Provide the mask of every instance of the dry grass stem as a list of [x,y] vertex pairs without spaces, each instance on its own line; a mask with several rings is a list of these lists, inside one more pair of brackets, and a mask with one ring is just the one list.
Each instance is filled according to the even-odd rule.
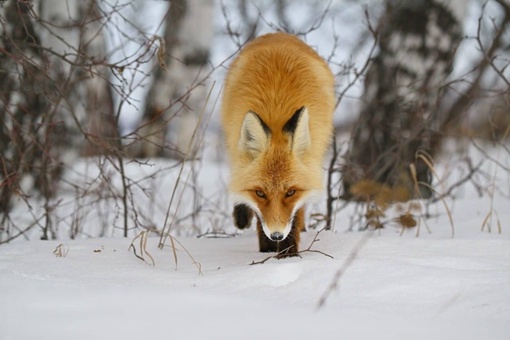
[[[427,152],[419,151],[416,156],[417,159],[421,159],[427,166],[430,170],[432,174],[436,177],[439,182],[441,182],[440,178],[435,169],[433,165],[433,161],[431,156]],[[450,223],[452,233],[451,235],[452,239],[455,235],[455,228],[453,219],[450,208],[447,203],[444,195],[438,195],[442,197],[441,201],[447,213],[448,218]],[[419,183],[421,185],[428,187],[429,189],[437,194],[437,191],[428,184],[426,183]],[[415,174],[416,174],[416,169],[414,169],[414,175],[413,180],[416,186],[418,183]],[[411,164],[412,169],[415,167]]]
[[55,248],[56,249],[52,252],[57,256],[55,257],[66,257],[69,251],[69,247],[68,245],[60,244]]
[[196,267],[199,275],[203,275],[201,268],[201,264],[195,260],[193,256],[191,254],[183,245],[179,240],[175,238],[170,235],[168,235],[165,237],[170,239],[170,240],[172,251],[174,257],[175,265],[175,269],[177,272],[178,268],[177,255],[177,251],[175,245],[176,242],[186,253]]
[[[183,173],[186,162],[192,153],[193,147],[197,133],[201,126],[205,115],[205,110],[210,99],[211,94],[214,88],[215,83],[214,82],[210,89],[206,99],[202,110],[201,110],[199,118],[189,142],[187,146],[187,150],[184,158],[181,164],[177,178],[173,188],[172,193],[167,209],[163,226],[163,229],[160,236],[160,240],[158,246],[161,250],[163,248],[165,239],[170,236],[170,232],[173,224],[176,218],[176,213],[173,217],[167,228],[167,225],[170,214],[171,207],[172,207],[179,183],[181,182],[182,173]],[[187,186],[191,172],[190,170],[187,176],[177,204],[176,212],[178,209],[182,200],[182,197]],[[214,107],[210,111],[208,118],[208,122],[211,117],[214,110]],[[203,133],[200,141],[200,145],[203,140],[204,135]],[[218,98],[217,97],[214,105],[215,106],[217,102]]]
[[167,66],[165,60],[166,44],[164,39],[160,36],[156,35],[155,37],[154,35],[154,40],[158,40],[159,44],[159,46],[157,49],[157,56],[158,62],[161,68],[166,71],[167,70]]
[[[150,265],[155,266],[155,262],[153,258],[149,252],[147,250],[147,241],[149,232],[147,231],[143,231],[137,235],[132,241],[129,247],[129,249],[133,249],[133,252],[136,257],[141,260]],[[140,254],[137,254],[136,248],[134,244],[137,239],[139,239],[139,242]],[[146,260],[147,257],[150,261],[150,262]]]

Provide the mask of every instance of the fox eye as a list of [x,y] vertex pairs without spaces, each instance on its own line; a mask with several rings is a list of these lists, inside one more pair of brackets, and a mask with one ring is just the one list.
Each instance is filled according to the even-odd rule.
[[294,189],[287,191],[286,196],[287,197],[293,196],[295,194],[296,190],[292,190]]
[[266,196],[263,191],[259,190],[256,190],[255,192],[257,196],[261,198],[265,198]]

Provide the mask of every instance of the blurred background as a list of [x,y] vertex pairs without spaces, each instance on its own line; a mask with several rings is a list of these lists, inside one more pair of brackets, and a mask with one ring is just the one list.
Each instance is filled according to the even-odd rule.
[[[325,169],[327,179],[325,201],[315,206],[308,225],[334,228],[333,217],[344,202],[372,201],[383,192],[383,204],[377,203],[377,210],[387,203],[417,199],[432,201],[454,196],[463,185],[470,182],[481,195],[486,187],[482,163],[493,162],[508,176],[510,168],[491,155],[494,147],[508,156],[510,128],[510,3],[506,0],[369,0],[309,0],[186,0],[164,1],[142,0],[8,0],[0,2],[0,243],[29,238],[55,239],[96,236],[133,235],[145,229],[160,235],[166,232],[189,235],[229,230],[231,224],[226,185],[228,174],[219,118],[223,80],[229,64],[246,43],[263,34],[278,31],[292,32],[315,49],[329,64],[336,78],[335,136]],[[437,163],[457,171],[447,184],[434,176]],[[380,219],[361,224],[379,228]],[[474,148],[482,154],[472,158],[469,153]],[[504,197],[509,198],[508,188],[501,188]],[[437,185],[447,186],[439,195]]]

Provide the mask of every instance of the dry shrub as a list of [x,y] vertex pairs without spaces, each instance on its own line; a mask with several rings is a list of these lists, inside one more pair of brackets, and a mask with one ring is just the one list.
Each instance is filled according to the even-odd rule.
[[[375,229],[384,228],[387,224],[391,222],[395,223],[403,228],[412,228],[417,226],[417,221],[416,216],[412,213],[416,208],[420,209],[420,204],[413,202],[409,202],[411,195],[408,189],[402,186],[390,187],[388,185],[365,179],[357,182],[350,188],[350,193],[359,200],[366,203],[366,211],[364,216],[366,220],[366,226]],[[393,218],[386,218],[391,207],[395,207],[397,216]]]

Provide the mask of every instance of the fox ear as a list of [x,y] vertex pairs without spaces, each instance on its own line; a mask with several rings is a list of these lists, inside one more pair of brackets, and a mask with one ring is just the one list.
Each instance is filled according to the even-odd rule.
[[261,119],[256,113],[249,111],[246,115],[243,122],[241,129],[241,133],[238,145],[239,150],[246,152],[250,154],[254,157],[266,150],[267,148],[270,135],[271,132],[269,128]]
[[283,128],[283,132],[291,135],[291,147],[293,152],[299,155],[308,150],[311,144],[310,134],[309,129],[309,116],[308,111],[306,107],[300,107],[294,114],[286,123]]

